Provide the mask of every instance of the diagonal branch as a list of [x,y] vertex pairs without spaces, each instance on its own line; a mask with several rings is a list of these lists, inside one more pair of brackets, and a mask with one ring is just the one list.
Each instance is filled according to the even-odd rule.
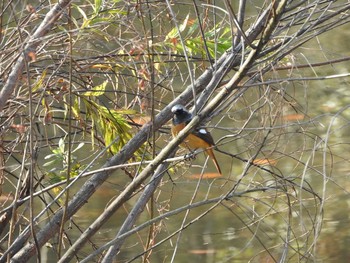
[[[123,149],[109,160],[103,167],[107,167],[124,163],[133,156],[133,153],[145,142],[153,128],[155,130],[159,129],[171,116],[170,110],[172,106],[179,103],[186,104],[192,99],[192,91],[201,92],[207,84],[216,85],[218,84],[211,82],[215,71],[215,75],[220,71],[224,76],[228,73],[227,69],[231,69],[233,65],[237,65],[241,64],[236,52],[240,49],[236,46],[236,50],[232,50],[224,54],[212,68],[206,70],[197,80],[194,84],[190,86],[176,99],[161,111],[156,117],[153,124],[149,123],[125,145]],[[250,54],[231,80],[225,87],[205,109],[197,116],[193,120],[179,135],[176,139],[172,140],[168,147],[164,148],[161,154],[156,157],[151,164],[146,167],[125,190],[123,195],[121,195],[117,198],[115,206],[117,208],[126,200],[128,200],[133,191],[139,187],[141,183],[151,175],[154,170],[177,146],[187,135],[196,126],[214,109],[218,106],[224,97],[231,93],[250,67],[255,58],[259,55],[259,50],[253,49]],[[90,178],[76,194],[67,207],[67,219],[76,213],[86,202],[103,182],[111,175],[111,171],[103,171],[96,174]],[[8,254],[13,255],[12,262],[26,262],[35,252],[35,248],[31,242],[24,246],[29,234],[24,231],[0,259],[0,262],[4,262],[4,257]],[[41,246],[47,242],[58,230],[62,221],[63,210],[59,210],[47,224],[37,234],[38,243]],[[264,27],[268,12],[260,19],[250,32],[249,39],[254,39],[254,36],[259,35]],[[268,25],[272,27],[276,26],[276,21],[269,21]],[[272,28],[264,34],[264,40],[268,39],[268,33],[272,32]],[[278,19],[279,16],[275,14],[269,17],[271,20]]]

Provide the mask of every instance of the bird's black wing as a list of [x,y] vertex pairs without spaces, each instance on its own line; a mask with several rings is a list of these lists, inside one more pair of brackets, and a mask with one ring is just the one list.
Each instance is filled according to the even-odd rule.
[[213,138],[210,133],[211,132],[208,132],[205,128],[201,127],[197,128],[193,131],[193,134],[197,136],[206,142],[211,145],[215,145]]

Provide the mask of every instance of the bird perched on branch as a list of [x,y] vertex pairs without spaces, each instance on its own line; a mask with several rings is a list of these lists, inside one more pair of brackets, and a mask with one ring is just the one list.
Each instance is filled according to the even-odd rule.
[[[193,131],[188,135],[180,145],[180,146],[188,148],[191,150],[195,150],[202,147],[205,151],[212,160],[218,172],[222,175],[221,170],[213,151],[213,148],[215,145],[214,141],[210,133],[206,129],[202,128],[198,128]],[[172,127],[171,129],[173,137],[175,137],[192,119],[192,114],[182,105],[178,104],[178,105],[173,106],[171,110],[174,115],[172,121]]]

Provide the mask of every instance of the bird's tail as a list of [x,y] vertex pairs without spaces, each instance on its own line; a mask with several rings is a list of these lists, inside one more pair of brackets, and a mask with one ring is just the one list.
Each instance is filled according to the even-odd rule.
[[206,150],[206,152],[213,161],[214,164],[219,174],[222,175],[222,173],[219,165],[217,160],[215,156],[212,148],[210,148]]

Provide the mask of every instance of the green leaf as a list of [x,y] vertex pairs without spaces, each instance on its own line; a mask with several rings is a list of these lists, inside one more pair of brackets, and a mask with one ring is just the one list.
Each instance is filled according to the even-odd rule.
[[73,106],[71,108],[73,114],[76,119],[80,119],[80,107],[79,102],[77,97],[74,101]]
[[100,96],[104,94],[105,93],[105,89],[107,85],[108,81],[104,81],[103,83],[99,85],[94,87],[91,91],[84,92],[82,95],[85,96]]
[[95,14],[98,14],[101,9],[102,0],[95,0],[94,10]]
[[43,86],[43,83],[46,76],[47,70],[44,70],[42,74],[38,80],[34,83],[32,90],[32,92],[36,92],[39,88]]
[[175,27],[167,34],[166,39],[166,40],[176,38],[178,37],[178,31],[176,27]]
[[192,35],[193,34],[198,30],[199,26],[198,20],[196,20],[196,22],[192,24],[192,27],[191,25],[187,33],[187,34],[190,38]]
[[170,31],[167,35],[166,38],[166,40],[169,39],[177,38],[178,37],[180,32],[183,32],[186,28],[188,22],[189,16],[189,14],[188,14],[185,19],[183,23],[179,26],[179,30],[177,27],[175,27],[171,30]]
[[84,20],[88,20],[87,16],[83,9],[81,9],[78,5],[74,5],[82,16],[83,16]]
[[61,155],[61,150],[60,152],[59,148],[55,149],[52,149],[52,151],[54,154],[55,155]]

